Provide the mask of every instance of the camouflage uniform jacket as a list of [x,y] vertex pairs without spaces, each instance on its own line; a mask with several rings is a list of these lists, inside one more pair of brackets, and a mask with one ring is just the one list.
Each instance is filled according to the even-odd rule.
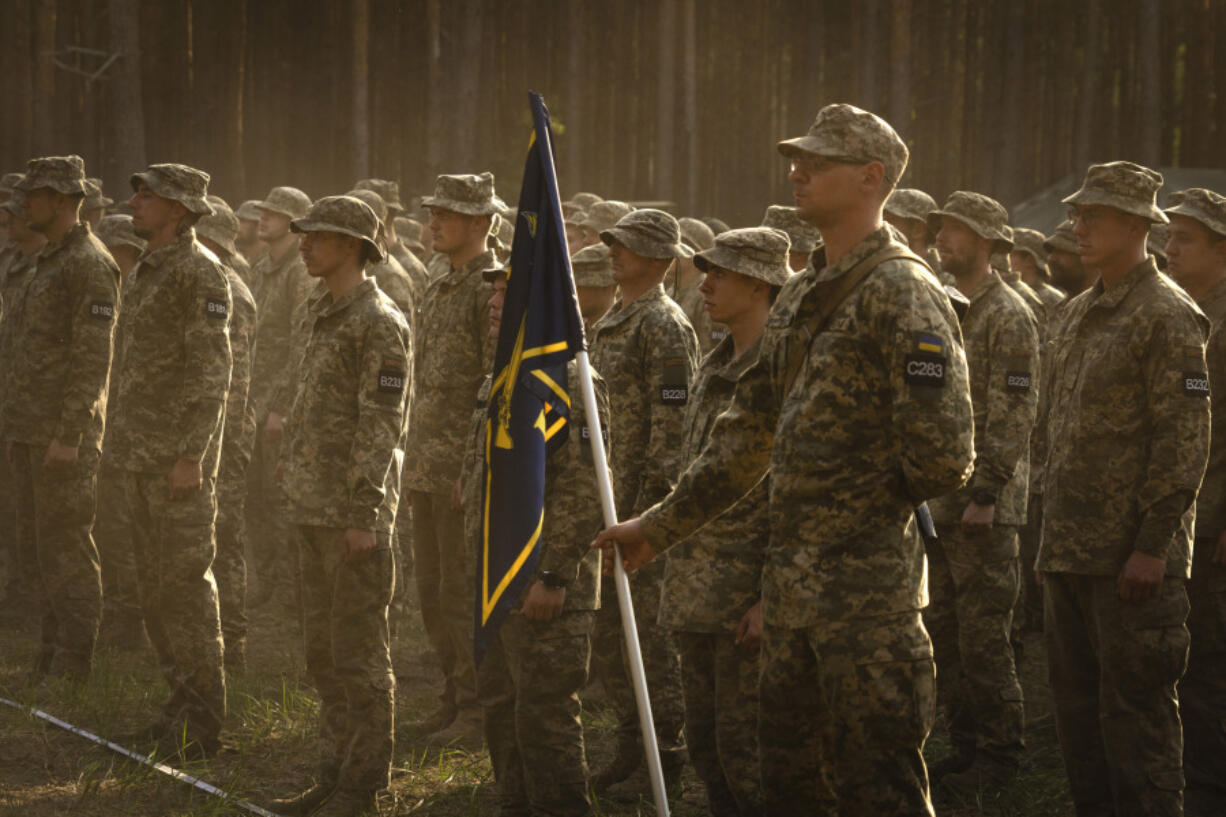
[[680,307],[665,295],[662,285],[656,285],[625,306],[619,301],[595,324],[590,354],[593,367],[602,374],[609,386],[611,405],[611,436],[616,467],[613,480],[618,516],[628,519],[668,494],[683,466],[682,455],[685,411],[690,383],[698,362],[698,346],[696,336]]
[[206,479],[217,475],[232,361],[227,325],[232,303],[225,269],[213,254],[195,241],[194,230],[189,229],[169,244],[144,254],[126,279],[117,333],[118,340],[107,445],[117,468],[133,472],[154,473],[167,472],[180,457],[199,461]]
[[[1226,529],[1226,410],[1211,402],[1212,416],[1208,464],[1196,503],[1195,532],[1198,537],[1218,538]],[[1211,389],[1219,398],[1226,393],[1226,322],[1226,279],[1216,284],[1197,302],[1212,324],[1212,332],[1206,347],[1206,361]]]
[[1205,469],[1209,446],[1210,416],[1204,346],[1210,323],[1187,295],[1156,270],[1152,258],[1138,265],[1108,291],[1100,281],[1070,302],[1050,346],[1049,395],[1043,531],[1038,567],[1042,571],[1115,576],[1134,549],[1166,560],[1167,575],[1188,577],[1190,569],[1190,526],[1193,503]]
[[974,491],[987,491],[997,496],[995,519],[996,524],[1019,525],[1026,523],[1029,479],[1029,440],[1035,421],[1040,386],[1037,321],[1023,300],[992,271],[986,281],[970,297],[970,304],[961,326],[969,374],[974,417],[975,467],[968,485],[929,504],[935,522],[958,524]]
[[377,282],[380,290],[392,300],[410,325],[413,323],[416,300],[412,281],[404,269],[390,254],[383,262],[369,266],[366,273]]
[[25,257],[14,247],[12,253],[6,253],[0,263],[0,299],[3,303],[4,310],[0,317],[0,421],[4,416],[3,404],[6,396],[14,394],[8,385],[14,358],[13,351],[15,340],[15,332],[18,322],[14,305],[20,302],[37,258],[37,251]]
[[58,241],[44,245],[35,258],[26,283],[11,307],[12,332],[11,367],[7,384],[4,417],[4,439],[40,446],[55,440],[64,445],[100,450],[106,413],[107,384],[112,365],[113,341],[120,278],[118,269],[100,241],[93,236],[87,224],[78,223]]
[[[667,552],[659,619],[660,625],[670,630],[715,634],[735,631],[742,616],[761,596],[761,575],[769,534],[767,477],[757,484],[745,497]],[[695,461],[710,440],[713,425],[731,403],[740,376],[757,362],[761,341],[756,342],[739,357],[734,358],[733,339],[729,336],[705,357],[695,379],[685,420],[687,432],[684,448],[684,463]]]
[[493,344],[489,331],[489,300],[493,288],[483,280],[481,272],[494,264],[493,252],[485,251],[459,269],[452,269],[431,281],[420,307],[413,338],[415,347],[414,404],[410,413],[406,453],[406,489],[449,495],[460,473],[465,449],[468,413],[492,360]]
[[1044,281],[1040,281],[1037,286],[1031,288],[1045,305],[1047,316],[1050,317],[1053,312],[1066,298],[1065,293],[1059,289]]
[[1002,280],[1010,286],[1023,300],[1029,308],[1041,328],[1045,325],[1048,312],[1047,304],[1031,287],[1022,280],[1020,274],[1014,271],[1008,271],[996,270]]
[[287,518],[298,524],[391,533],[397,509],[401,460],[399,453],[412,364],[409,331],[402,314],[369,278],[337,300],[325,288],[313,296],[308,306],[309,331],[286,429],[283,488],[290,505]]
[[[716,421],[710,444],[682,476],[672,496],[642,515],[643,532],[657,549],[681,540],[742,497],[770,470],[769,503],[770,539],[762,576],[764,617],[774,626],[795,628],[922,608],[926,604],[923,545],[913,520],[914,504],[956,490],[969,475],[974,456],[972,406],[958,322],[945,292],[925,266],[903,259],[880,263],[833,312],[824,330],[809,340],[806,323],[820,301],[855,265],[891,243],[883,227],[855,246],[834,267],[825,267],[824,250],[816,251],[807,269],[788,280],[771,311],[758,362],[741,376],[731,408]],[[786,392],[789,355],[800,354],[799,370]]]
[[712,321],[705,308],[704,297],[699,288],[704,276],[700,273],[694,280],[681,286],[679,291],[672,297],[685,313],[694,330],[698,340],[700,355],[705,355],[715,348],[728,334],[726,327]]
[[[243,256],[239,253],[235,253],[231,254],[227,253],[222,259],[223,263],[235,272],[243,282],[250,292],[254,286],[251,266]],[[254,295],[252,295],[252,301],[254,305]]]
[[255,411],[257,421],[261,426],[269,411],[275,410],[284,415],[288,410],[287,400],[292,398],[295,375],[291,365],[296,358],[299,325],[305,319],[306,305],[316,284],[307,273],[299,252],[299,241],[295,241],[277,260],[265,253],[251,269],[255,284],[254,294],[257,307],[256,354],[252,363],[251,386],[248,399]]
[[410,250],[402,244],[398,243],[390,249],[390,254],[400,265],[408,277],[412,287],[412,297],[414,303],[419,303],[424,294],[429,282],[430,276],[421,260]]
[[236,473],[243,473],[252,456],[256,427],[254,408],[248,399],[257,322],[257,313],[254,298],[239,274],[227,259],[226,272],[232,298],[229,332],[232,360],[232,366],[223,439],[221,471],[237,468]]
[[[567,440],[546,460],[545,509],[537,573],[549,571],[568,582],[564,604],[564,610],[594,610],[600,607],[600,555],[588,545],[603,523],[596,472],[590,446],[586,410],[578,388],[577,365],[572,361],[567,365],[571,397],[571,417]],[[492,378],[487,375],[480,389],[471,421],[465,456],[462,490],[466,538],[472,553],[478,552],[482,543],[484,461],[488,402]],[[593,380],[606,441],[608,424],[608,387],[594,371]],[[522,596],[514,606],[522,606]]]

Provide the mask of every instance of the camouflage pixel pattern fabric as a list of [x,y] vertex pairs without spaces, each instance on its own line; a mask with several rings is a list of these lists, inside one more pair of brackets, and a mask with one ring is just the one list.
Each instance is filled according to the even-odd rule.
[[63,194],[86,194],[86,178],[84,170],[84,163],[81,157],[76,155],[58,157],[46,157],[29,160],[25,175],[13,185],[14,190],[27,191],[48,188]]
[[763,281],[772,286],[782,286],[790,275],[788,260],[790,240],[785,232],[771,228],[756,227],[732,230],[722,233],[716,238],[713,246],[695,254],[694,265],[705,274],[712,267],[718,267],[745,275]]
[[877,115],[848,104],[838,103],[822,107],[805,136],[782,141],[778,145],[779,152],[789,158],[807,154],[864,163],[878,161],[884,166],[886,183],[891,186],[896,185],[906,168],[909,153],[905,144],[892,127]]
[[897,188],[889,194],[884,206],[884,212],[903,218],[920,221],[927,223],[929,214],[938,209],[936,201],[924,191],[912,188]]
[[1091,165],[1088,169],[1081,188],[1073,194],[1063,199],[1063,203],[1078,206],[1104,205],[1138,216],[1152,222],[1167,223],[1169,218],[1156,206],[1156,194],[1163,184],[1163,175],[1151,169],[1128,161],[1116,161],[1108,163]]
[[214,211],[206,199],[209,174],[189,166],[175,163],[151,164],[146,170],[132,175],[129,181],[134,191],[141,181],[155,194],[163,198],[180,203],[190,212],[206,216]]
[[632,211],[624,216],[612,227],[600,232],[600,238],[607,246],[616,242],[622,244],[633,253],[646,258],[656,259],[690,257],[694,252],[682,243],[679,224],[673,216],[660,210],[645,209]]
[[943,207],[932,211],[927,217],[927,223],[931,232],[935,233],[940,229],[942,216],[952,217],[960,221],[981,237],[994,242],[996,251],[1009,251],[1013,246],[1012,231],[1008,224],[1008,212],[1000,203],[982,194],[965,191],[956,191],[950,195]]
[[1220,239],[1226,238],[1226,197],[1204,188],[1189,188],[1171,194],[1168,198],[1168,205],[1163,211],[1168,215],[1180,215],[1195,219],[1216,235]]
[[795,207],[775,205],[770,205],[766,210],[761,226],[774,228],[787,234],[791,243],[790,253],[810,253],[821,244],[821,236],[819,230],[798,217]]
[[436,208],[469,215],[489,215],[498,213],[502,205],[494,191],[494,177],[492,173],[483,172],[479,174],[442,175],[438,176],[433,194],[423,199],[422,206],[426,208]]
[[[310,207],[311,203],[310,197],[300,189],[289,186],[279,186],[273,188],[264,200],[255,202],[253,206],[259,210],[267,210],[281,215],[291,219],[297,219],[305,216]],[[240,209],[240,214],[245,206],[246,202]]]

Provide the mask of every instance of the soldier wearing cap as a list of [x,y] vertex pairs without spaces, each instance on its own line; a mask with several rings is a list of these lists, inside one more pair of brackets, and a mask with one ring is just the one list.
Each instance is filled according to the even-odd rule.
[[600,233],[615,226],[619,220],[633,210],[632,206],[620,201],[609,200],[594,203],[587,211],[586,215],[580,224],[582,232],[582,246],[590,246],[601,243]]
[[613,304],[616,296],[617,284],[612,275],[612,263],[607,246],[602,243],[580,249],[571,256],[571,266],[575,282],[580,311],[584,324],[585,336],[591,337],[595,324],[606,314]]
[[937,209],[937,202],[924,191],[911,188],[898,188],[891,193],[885,204],[883,215],[884,220],[899,230],[912,250],[926,260],[934,273],[945,283],[954,285],[952,277],[942,272],[941,259],[935,245],[936,232],[929,226],[928,215]]
[[81,220],[90,225],[91,229],[96,229],[99,223],[106,214],[106,209],[114,204],[114,200],[107,197],[103,194],[102,179],[90,177],[86,181],[86,195],[82,203],[81,214]]
[[[675,260],[693,253],[682,241],[678,221],[660,210],[633,210],[599,235],[609,248],[614,279],[621,287],[621,298],[595,326],[590,344],[592,363],[609,384],[611,399],[611,438],[615,463],[614,490],[618,513],[628,519],[667,494],[681,470],[681,447],[690,382],[699,361],[697,338],[682,309],[666,296],[661,282]],[[650,567],[632,579],[636,618],[666,781],[676,783],[684,762],[683,709],[680,686],[679,660],[670,634],[657,623],[663,563]],[[614,655],[604,655],[599,669],[619,717],[617,756],[593,780],[599,789],[628,778],[637,768],[645,771],[636,712],[622,662]],[[606,646],[622,639],[617,605],[610,589],[598,619],[598,642]],[[627,782],[626,794],[640,795],[648,782],[644,774]]]
[[17,511],[34,537],[42,613],[41,643],[34,671],[36,676],[51,675],[83,679],[90,674],[102,605],[99,557],[91,532],[94,520],[96,483],[106,414],[106,386],[111,370],[119,275],[113,260],[78,215],[86,190],[83,161],[77,156],[31,159],[25,176],[16,184],[25,225],[48,240],[31,260],[25,283],[6,306],[12,341],[0,420],[8,461],[13,464]]
[[1093,282],[1093,277],[1081,262],[1076,237],[1073,233],[1073,222],[1065,219],[1044,242],[1043,246],[1047,253],[1047,262],[1054,286],[1065,292],[1066,296],[1059,311],[1063,312],[1063,304],[1089,287]]
[[1166,249],[1169,239],[1169,230],[1167,224],[1152,224],[1148,234],[1146,244],[1148,254],[1154,257],[1157,268],[1161,271],[1166,271],[1168,260]]
[[928,216],[944,271],[952,275],[970,304],[962,322],[963,344],[970,377],[976,457],[970,482],[929,504],[939,538],[928,543],[930,604],[925,614],[938,668],[938,700],[948,712],[953,753],[931,772],[950,791],[965,793],[999,785],[1015,773],[1024,748],[1023,699],[1010,638],[1012,613],[1020,589],[1018,527],[1026,522],[1029,479],[1029,440],[1038,405],[1039,326],[1024,302],[990,267],[991,254],[1013,249],[1006,235],[1008,212],[995,200],[977,193],[958,191]]
[[[400,238],[399,231],[399,217],[405,211],[399,196],[399,185],[395,181],[379,179],[365,179],[356,183],[355,190],[369,190],[378,195],[384,203],[386,213],[380,216],[382,229],[382,236],[388,252],[403,269],[412,283],[412,295],[415,303],[420,300],[428,284],[429,276],[419,255]],[[420,245],[420,228],[418,233]]]
[[297,609],[297,560],[292,549],[291,532],[283,518],[283,496],[274,476],[286,412],[297,372],[292,369],[297,329],[305,317],[307,301],[314,287],[301,258],[298,238],[290,229],[291,220],[305,216],[311,199],[296,187],[274,187],[265,199],[255,204],[260,213],[257,235],[268,251],[251,267],[258,321],[248,400],[255,414],[257,429],[251,465],[254,471],[248,505],[253,560],[258,581],[256,591],[248,605],[253,608],[267,602],[278,591],[288,607]]
[[800,272],[808,265],[810,255],[822,244],[819,231],[811,225],[799,218],[795,207],[776,205],[767,206],[761,226],[774,228],[788,235],[790,242],[788,264],[791,271]]
[[[1184,730],[1184,768],[1188,786],[1188,812],[1195,806],[1205,815],[1226,812],[1226,410],[1214,404],[1208,464],[1196,506],[1192,573],[1188,588],[1190,607],[1187,624],[1191,640],[1187,668],[1179,687],[1179,700]],[[1226,243],[1226,197],[1199,187],[1172,193],[1164,211],[1170,220],[1170,238],[1166,246],[1170,273],[1204,312],[1214,326],[1205,351],[1211,388],[1222,389],[1226,378]]]
[[236,273],[248,290],[252,282],[251,268],[236,246],[240,223],[232,210],[220,197],[209,196],[208,201],[214,212],[202,218],[195,226],[198,240],[218,257],[227,268]]
[[155,723],[134,738],[189,755],[211,755],[220,748],[220,731],[227,712],[218,601],[212,566],[216,551],[214,520],[217,510],[216,489],[232,362],[228,334],[231,294],[224,267],[196,241],[193,225],[211,209],[206,200],[208,174],[181,164],[156,164],[131,177],[133,229],[147,241],[146,251],[124,285],[107,447],[122,480],[132,524],[145,625],[172,692]]
[[826,810],[850,814],[932,814],[922,748],[931,727],[936,683],[931,644],[919,614],[926,601],[923,544],[913,518],[915,503],[948,493],[964,483],[973,462],[972,407],[958,324],[948,298],[920,258],[893,239],[882,221],[882,204],[906,167],[907,148],[892,128],[878,117],[848,104],[823,107],[806,136],[780,143],[779,150],[792,161],[789,177],[799,215],[821,231],[825,244],[805,271],[788,279],[768,319],[758,362],[741,375],[730,408],[715,421],[710,443],[683,474],[672,494],[635,519],[598,536],[608,560],[616,540],[630,570],[689,535],[744,496],[769,470],[769,540],[762,574],[763,636],[759,690],[759,749],[765,814],[790,815]]
[[350,196],[332,196],[319,199],[291,228],[302,235],[301,252],[310,276],[323,282],[310,299],[306,321],[307,335],[282,449],[283,484],[301,557],[308,675],[321,698],[320,732],[325,744],[315,785],[296,796],[269,804],[278,813],[348,817],[373,811],[377,792],[387,787],[394,744],[394,680],[389,649],[388,608],[394,585],[394,559],[391,541],[399,495],[399,458],[412,369],[409,327],[399,309],[364,272],[368,263],[385,257],[378,241],[380,221],[367,203]]
[[235,240],[236,248],[249,266],[253,266],[261,257],[267,253],[267,246],[259,237],[258,232],[261,213],[258,200],[246,200],[234,212],[239,224],[238,234]]
[[590,192],[579,192],[572,196],[569,202],[574,204],[585,210],[589,209],[594,205],[605,200],[600,196]]
[[1163,179],[1158,172],[1125,161],[1090,166],[1081,188],[1067,199],[1083,265],[1098,272],[1098,282],[1068,303],[1050,342],[1043,534],[1037,569],[1042,572],[1049,667],[1059,738],[1077,812],[1121,815],[1176,815],[1182,813],[1182,737],[1176,687],[1188,654],[1187,618],[1193,505],[1209,452],[1210,409],[1204,347],[1210,324],[1191,299],[1157,270],[1144,245],[1150,224],[1168,220],[1154,202]]
[[1045,238],[1039,231],[1027,228],[1013,228],[1013,238],[1014,246],[1009,255],[1011,268],[1018,271],[1022,280],[1036,293],[1046,306],[1045,322],[1054,307],[1064,300],[1064,293],[1049,284],[1050,274],[1047,268],[1047,252],[1044,248]]
[[[685,313],[698,338],[700,355],[704,355],[716,346],[727,334],[727,328],[712,321],[704,305],[703,294],[699,290],[703,277],[690,257],[680,257],[665,282],[666,290]],[[693,253],[712,248],[716,236],[707,225],[695,218],[684,217],[678,220],[683,244]]]
[[443,669],[445,681],[440,708],[409,728],[419,735],[433,735],[431,741],[477,751],[483,742],[482,713],[476,695],[472,648],[472,627],[474,554],[464,543],[463,516],[452,495],[461,471],[467,426],[465,412],[473,404],[493,354],[488,321],[490,287],[480,273],[494,264],[494,256],[485,245],[500,203],[494,193],[494,176],[488,172],[474,175],[439,175],[433,195],[424,199],[435,249],[445,260],[446,269],[431,280],[419,308],[419,325],[414,328],[415,355],[414,404],[409,421],[405,480],[412,504],[414,567],[424,628]]
[[[659,624],[672,631],[680,652],[686,738],[690,759],[704,784],[712,814],[759,814],[761,797],[757,747],[758,680],[761,631],[760,580],[768,536],[766,479],[736,504],[666,554]],[[756,362],[770,306],[789,277],[788,257],[790,242],[786,234],[770,227],[731,230],[715,237],[714,246],[699,252],[693,261],[705,276],[700,288],[711,318],[727,326],[730,334],[705,357],[697,373],[685,419],[684,462],[694,461],[709,441],[714,420],[729,407],[739,376]]]
[[[398,242],[413,254],[423,266],[423,272],[426,249],[423,240],[423,226],[421,222],[415,219],[404,216],[394,217],[394,225]],[[424,293],[425,286],[428,282],[428,275],[422,286],[419,294]]]
[[132,224],[132,216],[124,214],[113,214],[102,217],[94,233],[104,245],[117,265],[121,274],[121,278],[126,279],[127,275],[135,267],[140,255],[145,251],[146,242],[135,233]]
[[[537,574],[497,632],[477,672],[478,691],[484,711],[485,734],[497,788],[499,814],[538,814],[586,816],[591,814],[579,691],[587,681],[591,650],[591,635],[601,587],[599,558],[587,546],[591,531],[600,528],[600,508],[591,500],[598,490],[583,401],[573,400],[567,441],[548,456],[545,469],[544,518]],[[487,375],[479,392],[467,439],[462,490],[467,545],[474,550],[481,544],[483,480],[491,377]],[[489,332],[496,344],[506,292],[506,269],[498,266],[483,273],[492,283]],[[602,430],[608,427],[608,388],[602,379],[592,372]],[[569,383],[578,382],[576,363],[568,364]]]
[[572,253],[577,252],[580,248],[584,247],[582,223],[586,216],[586,210],[577,204],[570,202],[563,202],[562,207],[563,220],[568,245]]
[[[998,247],[993,253],[990,260],[991,268],[996,271],[1000,278],[1014,290],[1026,303],[1041,328],[1045,326],[1047,313],[1047,305],[1044,301],[1022,278],[1020,272],[1012,266],[1009,251]],[[1013,240],[1013,228],[1006,224],[1003,231],[1010,244]]]
[[389,208],[378,193],[368,188],[360,188],[345,194],[363,201],[370,206],[380,220],[377,240],[385,250],[382,260],[368,264],[367,276],[373,278],[379,287],[397,306],[405,317],[408,324],[412,322],[416,300],[416,284],[396,257],[391,253],[384,226],[388,220]]

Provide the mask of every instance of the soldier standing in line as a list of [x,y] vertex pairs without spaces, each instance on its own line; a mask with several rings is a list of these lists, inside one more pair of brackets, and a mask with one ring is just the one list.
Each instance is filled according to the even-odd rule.
[[[1047,310],[1047,304],[1021,277],[1020,272],[1011,265],[1009,253],[1003,250],[999,250],[993,253],[990,262],[992,269],[996,270],[1001,279],[1013,289],[1026,302],[1039,326],[1041,332],[1040,339],[1044,340],[1045,336],[1042,332],[1046,324]],[[1012,243],[1013,239],[1013,228],[1006,225],[1004,232],[1007,239]]]
[[1021,278],[1039,297],[1045,304],[1047,308],[1045,319],[1050,317],[1051,310],[1064,299],[1064,294],[1049,283],[1050,277],[1046,262],[1045,237],[1036,230],[1025,228],[1014,228],[1014,247],[1010,254],[1010,266],[1020,274]]
[[931,644],[919,614],[926,601],[923,543],[914,521],[914,503],[950,492],[965,481],[973,460],[972,409],[959,327],[948,297],[918,256],[891,239],[882,219],[882,205],[906,166],[907,148],[887,122],[850,104],[823,107],[806,136],[781,142],[778,149],[792,161],[789,177],[799,215],[820,230],[825,243],[808,268],[787,282],[769,316],[758,363],[740,376],[732,405],[716,422],[709,444],[668,496],[640,516],[601,534],[595,543],[611,561],[613,540],[620,542],[627,569],[635,569],[672,543],[679,542],[743,497],[770,470],[770,537],[762,579],[763,643],[760,683],[759,751],[765,814],[782,817],[814,813],[932,815],[922,748],[932,724],[936,680]]
[[[696,268],[691,256],[678,259],[665,281],[665,290],[685,313],[698,339],[700,357],[713,349],[727,334],[727,328],[712,321],[704,305],[703,294],[699,291],[704,275]],[[708,249],[714,245],[715,235],[707,225],[697,219],[685,217],[678,220],[683,244],[693,253]]]
[[943,278],[940,256],[934,244],[936,235],[928,225],[927,215],[937,209],[937,203],[932,197],[923,191],[911,188],[900,188],[894,190],[886,201],[883,213],[884,220],[901,232],[910,248],[928,263],[932,271],[946,284],[954,285],[952,278],[946,274]]
[[105,216],[107,208],[114,204],[114,200],[107,197],[103,194],[103,187],[101,179],[92,177],[86,179],[86,196],[82,203],[81,214],[81,221],[88,224],[92,230],[96,230],[99,223]]
[[254,267],[257,261],[268,253],[268,245],[259,238],[260,209],[258,200],[246,200],[234,211],[239,224],[239,231],[235,242],[236,248],[250,267]]
[[[595,203],[588,208],[586,216],[580,225],[582,232],[582,246],[589,246],[601,243],[600,233],[613,227],[623,217],[635,208],[621,201],[608,200]],[[579,247],[572,247],[572,253],[576,251]]]
[[809,262],[810,255],[822,245],[820,233],[816,228],[799,218],[795,207],[775,205],[770,205],[766,210],[761,226],[777,229],[788,235],[790,242],[788,261],[789,268],[793,272],[803,271]]
[[[251,267],[238,249],[236,244],[241,224],[227,202],[219,196],[210,195],[207,199],[217,220],[210,219],[208,223],[215,226],[215,230],[209,230],[207,236],[197,229],[198,239],[218,256],[227,267],[235,272],[249,289],[252,285]],[[225,241],[214,240],[212,234],[227,236]]]
[[[383,237],[389,253],[399,264],[412,282],[412,294],[414,303],[420,301],[429,282],[429,277],[421,258],[401,239],[397,222],[404,211],[399,195],[399,185],[394,181],[379,179],[367,179],[357,182],[355,190],[369,190],[379,195],[386,207],[386,215],[381,216],[381,222]],[[418,234],[418,244],[420,247],[420,228]]]
[[[390,250],[385,250],[383,259],[368,266],[368,277],[373,278],[379,287],[397,306],[410,324],[414,317],[416,298],[416,284]],[[368,188],[351,190],[347,195],[358,199],[370,206],[380,220],[378,240],[381,245],[386,247],[388,243],[383,225],[387,223],[389,209],[379,194]]]
[[1210,323],[1184,292],[1157,271],[1144,246],[1150,224],[1168,219],[1154,204],[1163,177],[1155,171],[1127,162],[1091,165],[1081,188],[1068,199],[1083,265],[1098,272],[1099,281],[1068,304],[1050,342],[1044,506],[1042,543],[1037,568],[1042,574],[1049,670],[1058,734],[1077,813],[1157,817],[1182,814],[1182,735],[1176,687],[1188,654],[1186,581],[1190,572],[1193,504],[1204,473],[1209,447],[1210,409],[1204,347]]
[[220,733],[227,710],[217,589],[211,568],[215,557],[216,486],[232,364],[228,330],[232,299],[224,267],[195,240],[194,224],[211,210],[205,198],[209,175],[181,164],[156,164],[131,177],[134,230],[147,241],[146,251],[126,281],[120,322],[108,447],[121,477],[132,523],[145,626],[171,691],[159,718],[132,739],[191,756],[210,756],[220,749]]
[[11,357],[0,416],[6,455],[13,468],[17,512],[27,520],[22,526],[33,532],[42,616],[41,643],[33,675],[86,679],[90,674],[102,609],[100,561],[92,534],[97,479],[107,407],[106,388],[111,369],[120,275],[115,263],[79,216],[87,185],[80,156],[31,159],[25,175],[16,186],[27,226],[48,239],[33,259],[24,284],[11,306]]
[[961,324],[973,406],[976,457],[971,480],[963,487],[929,503],[939,538],[927,543],[931,600],[923,618],[932,638],[938,671],[938,700],[948,713],[953,753],[930,771],[932,779],[956,794],[971,796],[983,787],[996,788],[1016,773],[1024,747],[1023,696],[1011,643],[1012,615],[1019,591],[1018,526],[1025,524],[1029,482],[1029,441],[1038,403],[1038,326],[1027,305],[990,267],[993,251],[1009,251],[1013,245],[1005,236],[1008,214],[1001,204],[981,194],[958,191],[929,216],[944,271],[952,275],[970,304]]
[[616,297],[617,284],[612,275],[612,264],[608,248],[603,243],[578,250],[571,258],[571,266],[574,277],[581,316],[584,323],[585,337],[591,337],[595,325],[611,308]]
[[[423,266],[424,272],[425,247],[423,240],[423,226],[421,222],[415,219],[404,216],[399,216],[393,219],[398,243],[411,252]],[[425,286],[428,285],[428,273],[418,296],[424,293]]]
[[316,201],[305,215],[291,224],[303,236],[301,251],[309,274],[323,283],[309,301],[308,332],[283,445],[283,483],[301,557],[306,630],[307,671],[321,699],[320,736],[326,741],[317,783],[297,796],[269,803],[280,814],[352,817],[374,811],[376,794],[388,786],[394,743],[395,680],[392,671],[387,613],[394,585],[394,558],[391,539],[399,493],[397,455],[402,438],[411,369],[410,335],[402,313],[363,271],[368,262],[381,260],[384,254],[377,241],[380,221],[368,204],[349,196],[330,196]]
[[1094,278],[1082,263],[1078,252],[1077,239],[1073,232],[1073,222],[1066,220],[1044,241],[1044,248],[1047,253],[1047,261],[1054,285],[1065,293],[1065,298],[1056,314],[1062,313],[1063,307],[1068,301],[1088,288],[1093,283]]

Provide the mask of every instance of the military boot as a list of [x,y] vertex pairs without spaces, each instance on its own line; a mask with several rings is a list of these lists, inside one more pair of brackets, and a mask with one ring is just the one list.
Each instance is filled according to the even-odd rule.
[[274,813],[288,817],[306,817],[314,813],[333,793],[336,787],[336,780],[332,779],[319,782],[307,789],[291,797],[273,799],[267,802],[266,808]]
[[420,738],[433,734],[449,726],[456,718],[458,709],[454,703],[449,702],[443,704],[431,714],[420,720],[409,723],[403,727],[409,735]]
[[[611,799],[623,802],[652,802],[653,798],[650,775],[647,764],[643,762],[638,765],[627,778],[622,781],[609,786],[604,793]],[[682,794],[681,775],[684,761],[680,753],[667,752],[660,755],[666,795],[671,802]]]
[[449,726],[430,735],[427,739],[431,746],[438,749],[453,749],[473,753],[479,752],[484,746],[484,736],[483,713],[479,705],[473,704],[461,708]]
[[620,736],[614,758],[598,772],[592,776],[592,788],[599,792],[607,789],[614,784],[624,781],[643,763],[643,753],[636,735]]

